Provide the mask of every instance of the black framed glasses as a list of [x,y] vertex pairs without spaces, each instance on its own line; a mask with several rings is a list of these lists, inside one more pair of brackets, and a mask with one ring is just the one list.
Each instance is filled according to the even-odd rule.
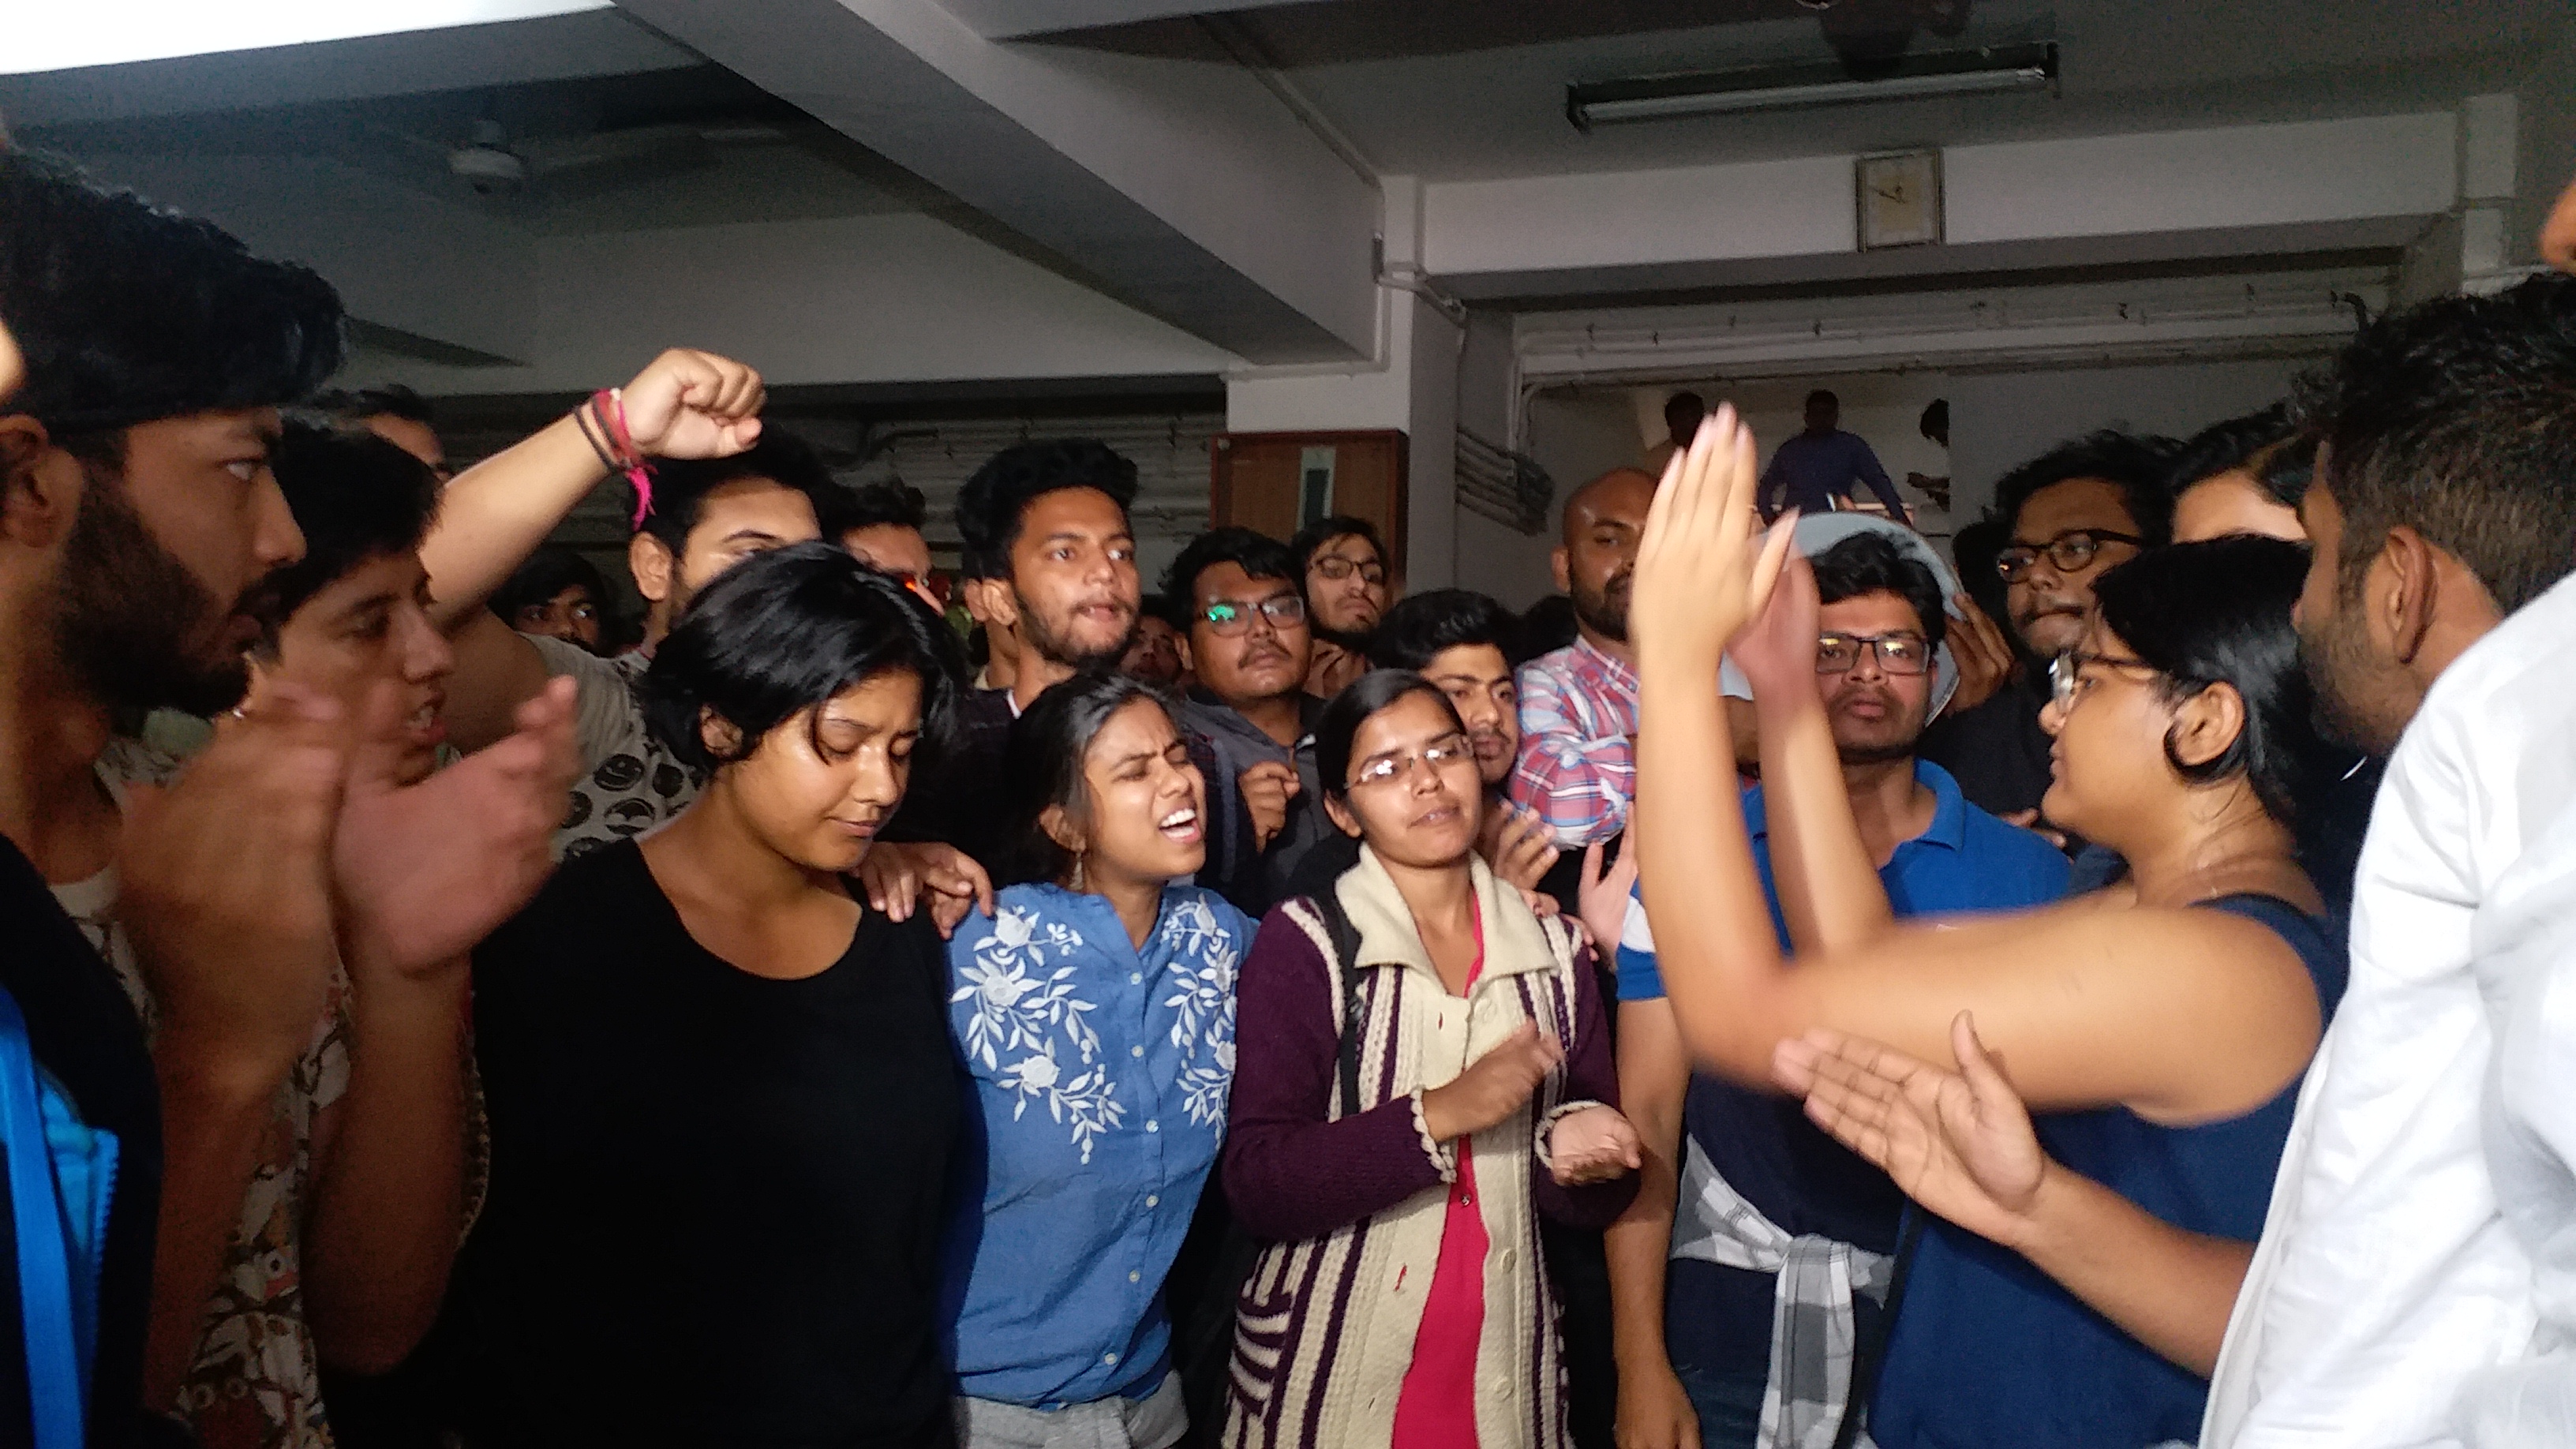
[[2145,540],[2130,534],[2100,529],[2080,529],[2061,532],[2043,544],[2014,543],[1999,551],[1995,561],[1998,572],[2007,583],[2020,582],[2043,556],[2060,575],[2081,572],[2095,562],[2103,545],[2116,543],[2143,548]]
[[1371,586],[1383,585],[1386,578],[1385,568],[1381,563],[1356,561],[1343,556],[1326,554],[1314,557],[1309,564],[1312,571],[1329,581],[1339,582],[1348,579],[1356,572]]
[[2061,713],[2071,708],[2080,693],[2081,671],[2087,665],[2155,673],[2155,667],[2142,660],[2073,650],[2060,653],[2051,660],[2049,670],[2053,701]]
[[1255,603],[1220,601],[1206,605],[1199,610],[1198,618],[1220,637],[1240,635],[1250,628],[1255,613],[1266,619],[1274,631],[1302,624],[1306,618],[1306,606],[1302,597],[1293,593],[1283,593]]
[[1880,669],[1890,675],[1916,676],[1925,673],[1932,663],[1933,649],[1919,633],[1899,632],[1880,635],[1860,635],[1828,632],[1819,636],[1816,657],[1816,672],[1820,675],[1843,675],[1858,666],[1865,653],[1874,653]]

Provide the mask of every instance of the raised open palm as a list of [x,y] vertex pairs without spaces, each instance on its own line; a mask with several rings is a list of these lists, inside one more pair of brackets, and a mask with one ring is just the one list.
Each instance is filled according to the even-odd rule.
[[1642,535],[1631,588],[1630,629],[1642,659],[1650,654],[1714,672],[1727,642],[1763,611],[1793,542],[1794,513],[1785,515],[1757,550],[1753,542],[1761,526],[1754,506],[1759,476],[1754,439],[1730,405],[1723,405],[1703,422],[1690,447],[1675,454],[1660,484]]
[[1775,1062],[1780,1083],[1805,1097],[1808,1117],[1838,1140],[1885,1171],[1912,1199],[1946,1219],[2008,1247],[2019,1248],[2029,1225],[2029,1214],[2051,1165],[2022,1102],[1976,1036],[1969,1013],[1962,1012],[1951,1025],[1959,1071],[1944,1070],[1877,1043],[1820,1029],[1781,1044]]

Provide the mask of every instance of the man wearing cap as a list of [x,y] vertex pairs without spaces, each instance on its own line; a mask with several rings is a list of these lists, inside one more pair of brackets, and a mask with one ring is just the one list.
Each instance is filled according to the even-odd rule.
[[[1887,1178],[1807,1123],[1797,1102],[1692,1074],[1658,975],[1651,931],[1641,905],[1632,901],[1618,955],[1621,1100],[1647,1146],[1640,1198],[1609,1234],[1622,1443],[1675,1445],[1694,1427],[1703,1446],[1831,1443],[1855,1373],[1853,1344],[1869,1342],[1894,1259],[1903,1196]],[[2043,840],[1966,802],[1949,773],[1915,755],[1916,741],[1957,684],[1943,604],[1957,589],[1941,559],[1910,529],[1846,512],[1801,519],[1797,543],[1812,561],[1821,603],[1813,698],[1757,701],[1768,738],[1774,721],[1822,702],[1837,747],[1856,824],[1898,915],[2018,908],[2054,900],[2066,888],[2067,860]],[[1761,789],[1744,796],[1752,844],[1784,948],[1789,944],[1776,893]]]

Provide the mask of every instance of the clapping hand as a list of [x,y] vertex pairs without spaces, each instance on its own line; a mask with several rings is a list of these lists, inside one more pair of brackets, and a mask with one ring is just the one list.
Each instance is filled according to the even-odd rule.
[[1553,1180],[1562,1187],[1613,1180],[1642,1167],[1641,1141],[1634,1127],[1617,1109],[1602,1104],[1566,1113],[1551,1126],[1549,1137],[1549,1158]]
[[1606,844],[1597,841],[1587,846],[1582,864],[1578,897],[1582,920],[1597,956],[1614,952],[1622,938],[1638,873],[1637,854],[1633,848],[1622,848],[1618,860],[1605,869],[1602,864]]
[[448,969],[532,897],[552,870],[551,839],[564,816],[581,761],[574,737],[574,681],[559,677],[516,710],[513,734],[417,784],[399,785],[400,689],[387,682],[372,692],[332,845],[333,886],[348,915],[344,927],[370,948],[351,960],[384,964],[409,977]]
[[2019,667],[2017,656],[1999,626],[1964,592],[1953,597],[1952,610],[1954,617],[1948,640],[1959,683],[1943,712],[1954,716],[1975,708],[1992,698]]
[[118,853],[119,915],[156,1000],[164,1043],[184,1043],[249,1081],[274,1080],[308,1043],[322,1014],[336,956],[329,859],[348,764],[345,724],[337,702],[280,684],[255,708],[218,719],[213,740],[169,787],[129,786]]
[[1536,812],[1525,807],[1503,804],[1488,812],[1479,848],[1499,879],[1524,890],[1535,890],[1560,857],[1551,832]]
[[1801,697],[1818,699],[1816,677],[1821,601],[1811,562],[1793,547],[1783,560],[1779,577],[1762,609],[1729,646],[1728,652],[1753,688],[1757,704],[1774,704]]
[[1564,1060],[1558,1040],[1541,1034],[1534,1023],[1527,1022],[1447,1084],[1425,1091],[1420,1104],[1424,1129],[1435,1141],[1449,1141],[1491,1129],[1519,1111],[1546,1076]]
[[1698,679],[1714,678],[1725,646],[1763,611],[1794,542],[1795,511],[1786,513],[1756,548],[1758,471],[1754,439],[1730,405],[1723,405],[1702,424],[1688,449],[1674,454],[1649,513],[1632,579],[1630,629],[1641,660],[1666,657]]
[[1968,1012],[1961,1012],[1951,1025],[1957,1071],[1941,1069],[1876,1043],[1820,1029],[1781,1043],[1775,1054],[1775,1077],[1786,1089],[1805,1098],[1810,1119],[1855,1152],[1881,1168],[1914,1200],[1953,1223],[2008,1247],[2018,1247],[2027,1234],[2030,1214],[2052,1165],[2036,1136],[2027,1109],[1977,1035]]

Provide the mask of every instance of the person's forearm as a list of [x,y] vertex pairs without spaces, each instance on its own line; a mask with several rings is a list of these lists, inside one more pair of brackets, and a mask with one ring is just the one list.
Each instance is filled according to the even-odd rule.
[[358,1373],[381,1373],[397,1366],[426,1333],[439,1309],[461,1232],[464,1166],[466,974],[462,964],[435,982],[379,977],[352,996],[351,1080],[327,1160],[321,1163],[305,1239],[303,1277],[307,1314],[322,1357]]
[[1663,1319],[1668,1257],[1676,1207],[1677,1181],[1670,1162],[1649,1151],[1639,1175],[1637,1196],[1605,1233],[1605,1250],[1611,1289],[1614,1353],[1623,1374],[1670,1368]]
[[1860,838],[1828,718],[1819,697],[1810,689],[1758,701],[1766,821],[1769,829],[1774,884],[1793,944],[1801,951],[1844,948],[1867,942],[1892,923],[1893,915],[1884,888]]
[[575,419],[569,415],[458,476],[443,492],[436,522],[418,550],[432,586],[434,620],[444,629],[484,603],[608,473]]
[[1788,982],[1754,865],[1734,774],[1731,737],[1717,693],[1704,684],[1712,670],[1694,658],[1665,662],[1643,656],[1637,790],[1630,823],[1662,974],[1683,1040],[1695,1058],[1739,1081],[1767,1085],[1776,1043],[1803,1026],[1790,1020],[1783,998]]
[[1612,1298],[1614,1350],[1622,1374],[1670,1371],[1663,1319],[1668,1254],[1676,1210],[1687,1064],[1676,1059],[1670,1021],[1656,1022],[1650,1014],[1670,1015],[1660,1002],[1623,1005],[1620,1074],[1623,1103],[1639,1138],[1638,1195],[1604,1235]]
[[247,1187],[273,1122],[277,1092],[292,1061],[249,1062],[214,1045],[193,1041],[182,1028],[163,1030],[153,1049],[161,1106],[164,1157],[144,1370],[145,1409],[158,1414],[175,1408],[182,1379],[193,1365],[228,1246],[239,1229]]
[[2029,1215],[2029,1229],[2012,1246],[2065,1288],[2155,1352],[2205,1379],[2213,1370],[2232,1309],[2253,1256],[2254,1244],[2190,1232],[2162,1221],[2091,1179],[2052,1163]]

